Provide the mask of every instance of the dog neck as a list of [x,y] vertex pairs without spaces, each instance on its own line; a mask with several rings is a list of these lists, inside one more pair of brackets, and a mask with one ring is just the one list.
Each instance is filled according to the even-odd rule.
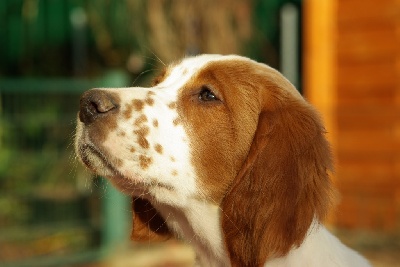
[[203,200],[192,199],[187,201],[184,206],[175,206],[158,202],[153,204],[154,206],[164,218],[169,228],[174,232],[177,237],[182,239],[194,247],[197,256],[197,260],[200,266],[209,266],[213,267],[226,266],[230,266],[230,262],[224,244],[220,220],[221,212],[219,206],[208,203]]

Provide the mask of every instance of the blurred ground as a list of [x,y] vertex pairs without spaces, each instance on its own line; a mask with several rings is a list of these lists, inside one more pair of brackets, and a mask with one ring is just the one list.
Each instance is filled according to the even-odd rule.
[[191,247],[176,241],[170,241],[168,242],[162,243],[155,245],[139,244],[141,245],[136,244],[129,248],[124,248],[119,250],[112,254],[112,256],[104,260],[105,261],[96,265],[84,266],[87,267],[190,267],[194,266],[195,255]]
[[398,250],[394,250],[388,249],[390,250],[365,251],[361,251],[362,254],[369,259],[372,265],[376,267],[396,267],[400,266],[400,251]]
[[[82,266],[83,267],[190,267],[194,266],[195,255],[190,246],[176,242],[168,242],[163,244],[153,245],[135,245],[129,248],[125,248],[117,251],[110,257],[105,260],[101,263]],[[396,267],[400,266],[400,240],[397,236],[381,235],[374,235],[362,233],[357,233],[341,231],[336,233],[342,241],[356,250],[366,257],[375,267]]]
[[368,259],[374,267],[396,267],[400,266],[400,238],[399,234],[377,233],[366,232],[360,231],[353,231],[337,230],[333,231],[339,238],[342,242],[349,246],[353,248]]

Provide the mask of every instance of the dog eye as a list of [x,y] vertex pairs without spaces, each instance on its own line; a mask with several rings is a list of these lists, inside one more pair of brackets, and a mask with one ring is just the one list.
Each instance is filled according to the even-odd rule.
[[215,101],[219,100],[216,96],[208,87],[204,86],[203,87],[200,92],[198,98],[199,96],[199,100],[204,102]]

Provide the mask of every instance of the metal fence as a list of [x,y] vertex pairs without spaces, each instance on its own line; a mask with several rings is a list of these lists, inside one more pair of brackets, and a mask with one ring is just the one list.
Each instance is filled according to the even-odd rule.
[[129,85],[127,77],[121,73],[108,73],[103,79],[84,80],[68,79],[32,79],[0,80],[0,266],[63,266],[82,261],[92,261],[98,258],[110,244],[118,240],[127,240],[129,217],[129,204],[127,199],[118,193],[102,179],[92,177],[75,159],[73,151],[73,136],[80,95],[84,90],[95,87],[115,87]]

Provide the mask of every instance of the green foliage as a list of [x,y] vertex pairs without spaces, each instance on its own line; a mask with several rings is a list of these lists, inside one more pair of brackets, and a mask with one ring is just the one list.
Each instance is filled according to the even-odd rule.
[[35,93],[16,93],[11,92],[2,94],[3,101],[0,125],[0,226],[31,222],[36,221],[31,212],[32,204],[27,200],[39,198],[52,198],[56,200],[68,196],[72,199],[91,189],[79,185],[91,183],[82,180],[90,181],[91,175],[85,171],[75,159],[73,149],[73,137],[77,105],[71,105],[71,103],[78,103],[79,96],[74,94]]

